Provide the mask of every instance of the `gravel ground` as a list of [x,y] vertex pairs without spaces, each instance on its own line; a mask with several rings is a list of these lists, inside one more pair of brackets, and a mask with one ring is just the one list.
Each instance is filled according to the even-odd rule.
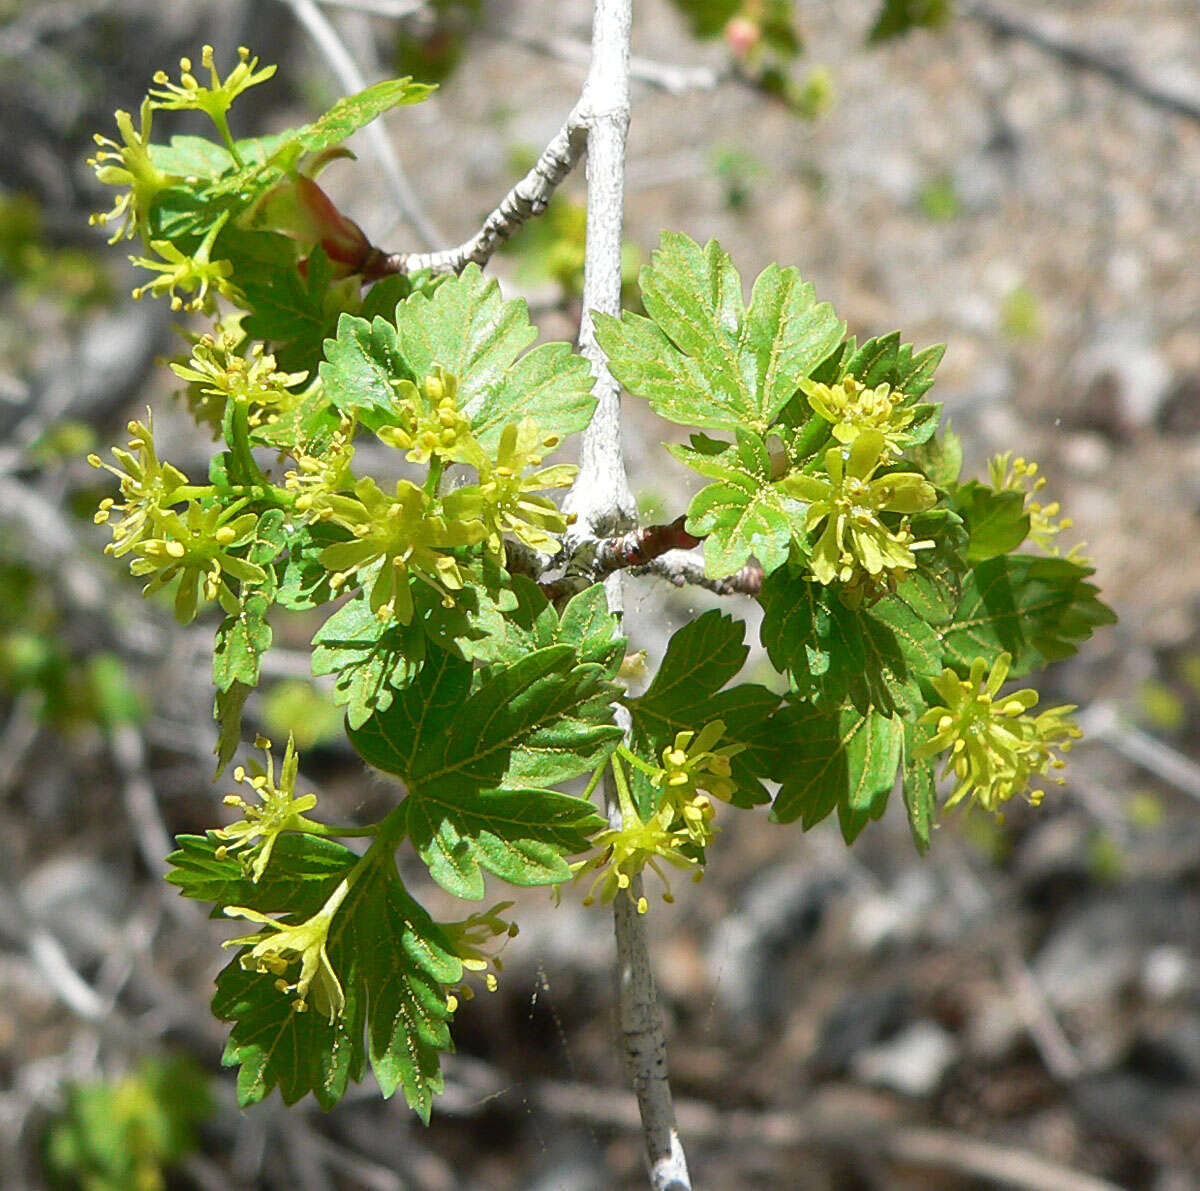
[[[723,242],[748,282],[771,259],[796,265],[861,337],[900,328],[916,344],[949,344],[936,389],[977,467],[1007,448],[1036,458],[1095,559],[1101,589],[1123,618],[1042,684],[1055,698],[1078,703],[1091,729],[1060,795],[1001,830],[951,818],[926,861],[914,856],[898,806],[848,853],[828,823],[807,835],[746,816],[728,819],[705,882],[653,913],[676,1085],[698,1185],[715,1188],[953,1191],[996,1185],[1073,1190],[1032,1158],[1083,1171],[1129,1191],[1187,1191],[1200,1185],[1200,532],[1200,120],[1167,112],[1113,81],[971,19],[879,49],[862,47],[873,4],[800,2],[809,51],[798,69],[830,71],[835,102],[811,124],[735,84],[681,98],[638,85],[631,131],[628,238],[648,255],[664,226]],[[81,651],[116,642],[138,665],[156,708],[143,757],[121,760],[94,735],[62,738],[31,724],[19,701],[0,701],[4,910],[0,976],[0,1187],[36,1187],[35,1142],[66,1078],[120,1072],[133,1051],[169,1042],[215,1071],[221,1032],[203,1011],[221,933],[160,895],[151,841],[130,832],[131,775],[149,775],[170,832],[211,825],[219,791],[208,783],[207,691],[179,674],[203,669],[205,639],[178,633],[84,561],[102,542],[59,516],[88,469],[13,469],[34,406],[93,422],[106,442],[127,415],[168,389],[150,361],[173,346],[160,309],[122,304],[84,315],[0,290],[0,508],[30,535],[18,488],[40,502],[35,535],[68,605],[116,624],[102,631],[77,614],[69,634]],[[238,1115],[227,1076],[200,1155],[172,1187],[469,1188],[576,1191],[644,1185],[612,1034],[609,931],[600,914],[526,894],[500,991],[461,1013],[448,1094],[427,1132],[366,1090],[329,1116],[268,1106]],[[336,92],[281,4],[89,4],[38,6],[62,27],[22,44],[23,17],[0,30],[0,184],[40,195],[54,242],[88,243],[79,222],[94,200],[81,161],[84,136],[118,104],[131,108],[148,73],[206,39],[289,61],[278,125]],[[513,180],[513,154],[548,141],[575,100],[584,69],[483,35],[434,100],[388,120],[405,165],[448,244],[467,234]],[[1125,67],[1135,80],[1200,107],[1200,21],[1194,0],[1061,0],[1004,9],[1046,34]],[[688,480],[656,447],[677,432],[631,406],[627,438],[635,491],[671,516],[684,507]],[[629,592],[633,644],[657,655],[673,627],[715,599],[641,580]],[[570,40],[588,35],[584,0],[503,0],[485,6],[496,28]],[[670,63],[721,63],[721,48],[693,44],[665,0],[638,3],[634,53]],[[356,219],[388,249],[409,248],[377,169],[328,175]],[[347,814],[373,798],[344,752],[315,753],[312,773]],[[46,938],[87,978],[98,1001],[63,1010],[63,984],[47,978]],[[386,58],[388,21],[348,20],[344,34],[361,61]],[[185,422],[163,409],[166,455],[200,458]],[[547,336],[569,338],[576,312],[539,289]],[[744,203],[731,205],[716,160],[736,153]],[[496,271],[517,292],[516,264],[504,257]],[[1008,1182],[979,1173],[985,1161],[1002,1162]]]

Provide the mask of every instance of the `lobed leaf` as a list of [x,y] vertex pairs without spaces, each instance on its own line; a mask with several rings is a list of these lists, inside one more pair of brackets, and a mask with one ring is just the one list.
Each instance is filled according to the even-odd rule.
[[725,251],[713,240],[703,248],[682,234],[663,232],[661,246],[638,278],[648,318],[626,312],[621,319],[596,315],[597,334],[615,376],[632,393],[646,398],[660,416],[684,425],[725,430],[751,429],[763,436],[793,396],[800,382],[837,348],[845,329],[827,303],[817,304],[812,286],[802,282],[795,269],[771,265],[756,280],[748,309],[743,302],[740,279]]
[[[233,1023],[222,1062],[240,1065],[236,1088],[242,1106],[261,1101],[276,1085],[288,1105],[310,1092],[326,1110],[342,1099],[350,1079],[361,1079],[368,1060],[385,1097],[401,1088],[409,1105],[428,1122],[434,1095],[442,1089],[439,1054],[452,1048],[446,986],[460,980],[463,967],[428,914],[407,894],[389,857],[382,857],[357,878],[331,924],[325,950],[345,994],[345,1012],[332,1023],[316,1010],[297,1012],[290,998],[277,991],[273,974],[243,970],[237,958],[220,973],[212,1008],[218,1017]],[[277,891],[258,884],[240,904],[267,914],[274,909]],[[285,907],[299,919],[321,907],[309,890],[303,890],[305,909],[295,900]],[[344,857],[340,880],[359,859],[343,847]]]
[[806,831],[837,808],[844,837],[851,843],[868,820],[881,817],[896,778],[902,755],[903,727],[900,720],[873,710],[862,712],[850,705],[830,712],[805,703],[793,703],[772,718],[777,742],[776,762],[770,776],[781,784],[770,815],[774,821],[785,823],[799,819]]
[[[632,718],[632,743],[635,751],[650,764],[661,764],[662,753],[680,731],[697,731],[711,721],[721,719],[727,727],[720,744],[743,744],[746,748],[731,759],[732,776],[736,784],[735,805],[753,806],[770,800],[762,781],[772,762],[769,720],[781,696],[757,684],[743,684],[724,690],[741,669],[749,652],[744,642],[745,625],[712,609],[676,632],[671,638],[662,662],[648,689],[639,697],[626,699]],[[652,788],[636,770],[633,784],[643,812],[651,811]]]
[[961,599],[952,619],[940,629],[946,663],[965,672],[975,658],[981,657],[990,662],[1003,651],[1012,654],[1011,677],[1019,677],[1051,662],[1071,656],[1097,627],[1115,623],[1115,614],[1098,598],[1097,588],[1087,581],[1094,571],[1065,559],[1020,555],[1008,555],[986,561],[969,571],[963,583]]
[[886,596],[871,605],[853,609],[842,603],[838,589],[805,579],[801,575],[782,570],[766,578],[759,598],[765,612],[759,634],[774,666],[788,673],[797,696],[828,710],[848,702],[863,713],[873,708],[891,716],[900,707],[911,710],[921,703],[917,680],[941,673],[941,648],[934,630],[899,596]]

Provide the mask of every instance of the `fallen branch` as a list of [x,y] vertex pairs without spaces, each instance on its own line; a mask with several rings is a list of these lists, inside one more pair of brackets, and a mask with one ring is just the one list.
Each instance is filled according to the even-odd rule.
[[[679,1100],[677,1107],[680,1123],[691,1138],[728,1147],[740,1144],[781,1149],[798,1148],[876,1157],[899,1164],[955,1173],[1018,1191],[1122,1191],[1115,1184],[1020,1150],[967,1137],[952,1131],[894,1123],[864,1098],[841,1110],[753,1111],[719,1106],[697,1100]],[[641,1127],[636,1098],[622,1091],[560,1081],[511,1082],[484,1063],[457,1058],[447,1063],[448,1086],[438,1104],[442,1112],[472,1115],[494,1100],[513,1095],[524,1105],[560,1117],[636,1132]]]
[[1146,80],[1129,68],[1092,51],[1069,42],[996,8],[982,0],[968,0],[961,8],[962,15],[977,21],[999,37],[1021,41],[1075,69],[1099,76],[1148,105],[1200,123],[1200,102],[1163,90]]

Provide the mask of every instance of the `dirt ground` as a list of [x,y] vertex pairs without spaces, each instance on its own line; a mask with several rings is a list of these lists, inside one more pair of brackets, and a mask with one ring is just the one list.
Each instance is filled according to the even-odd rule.
[[[697,1187],[852,1191],[965,1191],[989,1186],[1184,1191],[1200,1186],[1200,57],[1200,15],[1194,0],[1067,0],[993,7],[1124,72],[1115,80],[1021,36],[998,36],[974,4],[945,30],[864,47],[874,3],[798,3],[807,47],[796,72],[829,71],[833,103],[811,123],[736,82],[682,96],[635,84],[626,236],[647,257],[664,227],[723,242],[748,283],[771,260],[796,265],[861,338],[899,328],[913,343],[949,345],[934,391],[966,445],[968,470],[1004,449],[1037,458],[1121,619],[1039,683],[1047,698],[1078,704],[1087,733],[1060,793],[1002,827],[951,815],[920,860],[897,805],[849,851],[828,822],[807,834],[748,815],[727,816],[705,880],[651,907],[675,1087]],[[0,525],[62,607],[72,651],[116,650],[133,668],[154,710],[143,734],[112,748],[94,731],[55,732],[0,685],[0,1188],[39,1187],[38,1141],[67,1081],[119,1074],[139,1052],[180,1047],[213,1073],[218,1107],[171,1187],[584,1191],[645,1185],[613,1034],[610,927],[601,912],[524,893],[500,988],[459,1013],[446,1093],[428,1131],[367,1085],[331,1114],[270,1103],[239,1114],[206,1005],[224,931],[164,892],[135,808],[149,797],[171,834],[214,825],[223,789],[211,783],[207,630],[180,630],[98,561],[104,538],[74,511],[91,469],[39,463],[29,430],[68,418],[94,426],[102,444],[152,399],[165,455],[200,467],[204,453],[152,359],[175,348],[162,311],[123,300],[130,278],[111,267],[112,300],[81,309],[0,279]],[[269,126],[292,122],[339,90],[283,3],[77,3],[0,5],[0,188],[37,196],[50,246],[92,248],[85,217],[98,198],[82,163],[87,135],[136,100],[150,73],[206,40],[286,62]],[[492,32],[472,35],[461,67],[432,100],[385,121],[413,183],[448,245],[469,234],[515,178],[514,161],[552,137],[576,98],[585,66],[514,45],[511,35],[586,40],[590,6],[582,0],[505,0],[484,5]],[[668,519],[684,509],[689,480],[657,447],[677,432],[629,401],[627,447],[638,500]],[[673,628],[717,598],[642,578],[629,585],[627,622],[633,646],[658,656]],[[364,144],[365,170],[331,169],[330,187],[367,232],[391,251],[413,246]],[[721,66],[723,47],[693,43],[667,0],[638,0],[634,54],[661,62]],[[384,799],[345,747],[315,749],[310,775],[344,814]],[[386,69],[393,23],[343,14],[346,43],[370,71]],[[543,282],[530,291],[547,337],[571,337],[578,309]],[[436,917],[439,896],[416,866],[403,874]],[[494,265],[508,292],[522,292],[518,257]],[[288,677],[305,639],[297,633],[275,676]],[[63,985],[61,960],[87,983]]]

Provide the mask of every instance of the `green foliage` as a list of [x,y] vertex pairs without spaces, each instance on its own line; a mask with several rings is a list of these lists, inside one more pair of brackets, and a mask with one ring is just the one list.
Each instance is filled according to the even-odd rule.
[[321,376],[332,404],[344,415],[357,416],[366,426],[386,425],[392,417],[395,380],[421,381],[439,364],[457,377],[460,405],[471,421],[472,432],[484,449],[495,449],[504,426],[522,417],[532,417],[546,433],[563,436],[580,431],[590,418],[595,401],[591,395],[592,379],[585,360],[571,354],[568,344],[543,344],[525,353],[536,337],[524,301],[504,301],[494,280],[486,280],[477,266],[470,264],[460,277],[447,280],[431,294],[418,293],[396,306],[393,322],[377,315],[372,322],[344,315],[339,323],[337,339],[327,346]]
[[615,690],[605,679],[602,665],[580,661],[574,647],[563,644],[537,650],[481,679],[473,692],[471,664],[444,653],[430,659],[414,683],[349,735],[353,744],[372,766],[401,777],[407,790],[406,822],[411,838],[435,879],[460,897],[480,898],[483,894],[481,867],[517,884],[556,883],[570,875],[563,857],[585,849],[588,835],[600,825],[590,802],[544,789],[594,769],[613,751],[621,731],[612,723],[610,704]]
[[1087,581],[1093,570],[1063,559],[1023,555],[1013,555],[989,560],[970,571],[964,581],[961,600],[950,621],[939,626],[947,662],[963,669],[977,656],[990,661],[1004,651],[1013,656],[1011,673],[1014,678],[1072,655],[1097,627],[1115,623],[1115,615],[1099,600],[1097,588]]
[[762,641],[774,666],[789,675],[793,689],[802,697],[830,710],[847,703],[864,712],[874,707],[892,715],[898,708],[908,710],[922,704],[918,681],[941,672],[941,647],[934,629],[897,595],[888,595],[868,607],[849,608],[831,588],[781,570],[765,580],[760,598],[763,606]]
[[851,706],[825,712],[809,704],[797,703],[791,705],[774,720],[779,750],[787,754],[786,769],[771,812],[777,822],[800,820],[806,830],[837,809],[844,838],[851,843],[870,819],[881,817],[896,779],[903,746],[903,722],[873,709],[863,712]]
[[[215,324],[174,367],[195,418],[218,438],[204,484],[158,457],[150,416],[105,465],[120,489],[95,513],[150,594],[167,589],[184,623],[220,607],[213,653],[219,771],[237,754],[243,709],[260,682],[277,606],[313,616],[313,675],[330,679],[330,701],[302,682],[275,689],[262,711],[289,739],[283,760],[232,771],[252,793],[224,798],[241,818],[202,836],[181,836],[169,881],[221,917],[253,923],[225,944],[238,952],[218,978],[213,1011],[231,1026],[224,1062],[238,1066],[238,1098],[249,1105],[278,1087],[287,1104],[309,1093],[329,1108],[368,1070],[428,1121],[464,973],[487,969],[487,943],[514,931],[495,908],[438,924],[405,891],[395,857],[409,845],[446,892],[477,902],[492,877],[518,886],[557,885],[591,874],[587,901],[620,898],[646,868],[702,871],[717,831],[713,799],[809,829],[835,811],[850,843],[900,789],[916,847],[926,850],[938,813],[938,774],[957,780],[946,806],[964,799],[995,813],[1050,770],[1078,732],[1063,706],[1033,715],[1033,691],[1000,692],[1006,680],[1068,655],[1111,616],[1075,555],[1057,557],[1058,507],[1034,502],[1036,464],[1001,455],[984,482],[961,481],[962,447],[927,397],[943,348],[916,349],[894,332],[858,343],[794,268],[768,265],[747,297],[723,248],[669,232],[638,278],[643,313],[595,317],[614,376],[662,417],[693,432],[669,453],[709,481],[691,501],[681,534],[703,539],[707,577],[757,594],[774,686],[738,681],[749,656],[744,623],[712,610],[680,627],[640,695],[625,690],[645,658],[630,656],[599,579],[681,541],[680,521],[605,543],[567,537],[571,520],[546,493],[572,484],[577,469],[542,459],[589,423],[595,408],[591,367],[565,343],[539,343],[524,301],[509,301],[475,264],[452,278],[403,277],[311,180],[353,129],[428,90],[405,79],[376,85],[300,130],[235,142],[225,116],[239,93],[271,76],[245,53],[222,82],[159,78],[139,117],[117,115],[122,144],[102,139],[95,163],[101,181],[128,188],[107,216],[147,241],[148,292],[214,316]],[[318,816],[316,794],[298,792],[301,747],[327,739],[341,713],[350,742],[369,766],[396,779],[393,804],[378,823],[333,827]],[[40,689],[49,707],[70,668],[30,576],[1,570],[0,678],[11,692]],[[699,36],[721,34],[760,86],[799,46],[790,3],[682,4]],[[221,137],[150,140],[155,111],[203,110]],[[582,247],[579,211],[562,205],[539,252],[576,266]],[[89,668],[102,724],[137,714],[116,670]],[[591,797],[606,772],[617,795],[619,822],[601,818]],[[336,841],[352,835],[371,840],[361,853]],[[360,467],[394,451],[375,476]],[[1028,541],[1053,556],[1014,553]]]
[[683,425],[734,432],[740,428],[765,435],[798,386],[840,343],[844,328],[827,303],[817,304],[812,286],[802,282],[796,269],[771,265],[757,278],[748,308],[743,301],[740,278],[727,255],[714,240],[702,248],[682,234],[663,232],[662,245],[638,279],[648,318],[627,313],[621,321],[598,314],[597,333],[615,375],[629,390],[645,397],[659,415]]
[[195,1063],[184,1055],[144,1058],[133,1072],[112,1081],[72,1085],[67,1089],[63,1109],[48,1126],[43,1147],[45,1173],[51,1187],[87,1191],[162,1191],[167,1185],[166,1171],[197,1147],[195,1128],[213,1111],[207,1077]]
[[[744,683],[731,687],[727,686],[743,667],[749,651],[743,641],[745,625],[711,610],[674,633],[658,671],[642,696],[626,700],[633,718],[632,746],[648,763],[657,764],[678,733],[716,719],[724,722],[723,743],[743,746],[730,762],[736,791],[732,798],[734,805],[751,806],[770,801],[762,779],[768,774],[772,760],[768,719],[779,703],[779,695],[760,685]],[[655,811],[652,788],[635,774],[635,791],[642,816]]]
[[879,43],[904,35],[916,28],[940,28],[948,22],[953,12],[953,0],[884,0],[868,37],[870,42]]

